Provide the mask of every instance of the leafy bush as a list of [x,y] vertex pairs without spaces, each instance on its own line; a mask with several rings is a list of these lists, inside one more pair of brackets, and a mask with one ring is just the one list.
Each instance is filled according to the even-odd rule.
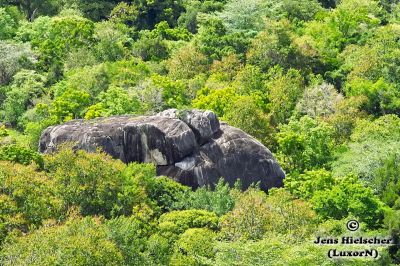
[[230,265],[255,265],[259,266],[268,264],[295,265],[335,265],[335,262],[328,260],[326,254],[329,248],[322,248],[309,243],[304,243],[300,246],[296,245],[291,245],[277,236],[272,236],[259,241],[246,241],[248,242],[239,241],[228,243],[224,242],[218,243],[215,261],[215,265],[227,266]]
[[172,229],[174,233],[180,234],[190,228],[208,228],[214,230],[218,229],[218,216],[214,213],[203,210],[184,210],[182,211],[173,211],[163,214],[159,219],[159,226],[162,231],[169,231]]
[[201,187],[194,191],[187,190],[185,194],[180,194],[179,201],[175,202],[173,206],[179,209],[202,209],[213,212],[220,216],[233,209],[235,203],[234,199],[232,195],[232,191],[227,183],[224,183],[223,179],[220,179],[216,186],[213,190],[211,188]]
[[400,164],[400,155],[393,155],[383,162],[382,167],[378,168],[374,174],[375,178],[373,184],[383,202],[390,206],[396,206],[396,208],[400,208]]
[[33,105],[34,99],[41,97],[44,93],[44,84],[46,80],[44,76],[39,74],[34,71],[23,70],[14,75],[12,83],[10,89],[6,94],[6,98],[3,104],[4,112],[4,120],[14,125],[20,122],[22,114],[26,111],[28,107]]
[[337,159],[332,165],[333,173],[337,176],[344,176],[353,173],[369,183],[373,182],[377,169],[381,167],[384,161],[397,154],[400,149],[399,137],[400,135],[400,128],[399,124],[400,120],[396,115],[386,115],[374,120],[359,120],[351,137],[352,142],[349,143],[346,149],[342,150]]
[[148,189],[148,194],[149,198],[156,202],[157,206],[160,208],[162,213],[164,213],[173,210],[178,201],[183,199],[189,192],[190,188],[184,186],[168,177],[158,177],[156,178],[152,177],[152,183]]
[[130,181],[124,187],[123,197],[120,197],[124,204],[130,206],[130,204],[134,205],[138,212],[142,208],[149,208],[152,210],[146,210],[158,216],[165,212],[172,210],[174,205],[184,195],[188,192],[189,188],[178,183],[167,177],[156,177],[156,167],[152,164],[147,164],[131,163],[124,171],[124,176]]
[[333,130],[329,125],[324,122],[319,122],[307,116],[304,116],[297,120],[292,119],[287,125],[281,125],[281,130],[277,135],[277,139],[279,146],[278,158],[283,158],[279,161],[283,163],[284,167],[291,172],[297,172],[301,173],[306,170],[310,170],[325,167],[329,167],[329,163],[333,158],[334,147]]
[[0,145],[0,160],[9,161],[26,165],[28,165],[34,162],[34,164],[35,162],[38,166],[43,167],[43,161],[42,156],[28,148],[26,148],[20,145],[16,144],[11,144],[7,145]]
[[308,200],[312,198],[317,191],[323,191],[330,188],[334,185],[335,181],[333,177],[332,173],[324,169],[319,170],[307,171],[303,174],[297,175],[290,175],[286,177],[284,181],[285,187],[291,193],[296,196],[300,198],[306,199]]
[[31,226],[39,226],[47,219],[59,219],[62,213],[62,209],[63,201],[57,194],[55,190],[56,183],[44,173],[38,171],[33,165],[27,166],[20,165],[7,162],[0,162],[0,193],[1,203],[0,226],[3,236],[0,237],[0,243],[6,234],[14,229],[21,230],[26,233]]
[[[18,1],[0,0],[0,264],[31,265],[263,265],[390,265],[400,262],[399,245],[377,248],[381,257],[377,260],[331,260],[326,257],[327,248],[310,243],[315,236],[341,236],[346,233],[346,219],[356,219],[363,223],[358,234],[400,237],[398,224],[400,204],[399,170],[400,146],[400,5],[397,0],[141,0],[123,2],[115,0],[24,0]],[[286,172],[285,189],[271,189],[266,193],[253,188],[244,192],[220,182],[214,186],[193,190],[165,177],[157,177],[156,165],[133,163],[127,165],[93,149],[87,152],[64,148],[53,154],[40,155],[36,153],[39,138],[46,127],[74,119],[88,119],[118,115],[150,115],[169,108],[184,110],[195,108],[212,110],[223,121],[248,133],[266,145]]]
[[212,265],[212,259],[215,254],[214,249],[216,234],[212,231],[208,229],[202,228],[192,228],[185,231],[180,237],[175,244],[174,251],[171,260],[171,265]]
[[221,233],[224,238],[232,241],[241,240],[259,240],[270,234],[284,234],[290,236],[292,242],[305,240],[303,238],[309,237],[315,228],[316,220],[316,216],[308,203],[301,200],[296,199],[286,191],[282,189],[271,191],[269,197],[263,192],[250,189],[242,194],[236,202],[234,209],[223,217],[221,223]]
[[153,230],[152,225],[133,216],[131,217],[124,217],[122,216],[117,218],[110,220],[105,223],[107,234],[109,235],[109,239],[114,243],[115,243],[122,255],[124,260],[124,265],[142,265],[146,263],[146,258],[143,254],[147,247],[147,238],[151,235]]
[[44,168],[55,183],[54,191],[63,199],[65,209],[75,206],[79,207],[79,210],[82,215],[103,215],[110,218],[115,212],[119,212],[121,208],[132,208],[132,206],[119,206],[119,194],[121,194],[127,181],[122,173],[126,167],[122,162],[115,161],[109,156],[99,153],[90,154],[83,151],[79,151],[75,152],[70,149],[63,149],[55,155],[44,155]]
[[167,77],[158,75],[153,75],[151,78],[142,84],[141,83],[142,88],[139,92],[141,99],[144,103],[144,109],[147,111],[156,112],[164,110],[170,108],[183,108],[189,104],[189,100],[186,94],[187,93],[185,87],[184,83],[180,81],[175,81]]
[[352,215],[359,217],[361,221],[365,222],[370,228],[378,227],[382,225],[384,214],[384,204],[376,197],[371,189],[364,186],[359,182],[357,182],[357,177],[346,177],[341,179],[337,179],[334,186],[328,189],[316,191],[311,201],[316,212],[324,219],[330,218],[339,219]]
[[77,219],[60,226],[44,227],[28,235],[6,244],[0,254],[0,260],[3,265],[52,265],[56,264],[79,265],[121,265],[123,262],[123,257],[116,244],[109,240],[105,227],[100,222],[93,218],[87,218],[83,219]]

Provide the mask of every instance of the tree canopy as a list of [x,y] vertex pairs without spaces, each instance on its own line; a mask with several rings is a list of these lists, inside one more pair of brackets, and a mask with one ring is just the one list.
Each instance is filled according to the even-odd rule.
[[[400,261],[400,246],[376,247],[380,254],[378,260],[331,260],[326,256],[329,247],[311,244],[317,236],[341,237],[347,233],[345,223],[354,218],[361,223],[360,235],[400,237],[400,167],[400,3],[396,0],[109,0],[0,0],[0,265],[398,265]],[[283,187],[263,192],[256,183],[243,192],[239,181],[232,187],[221,179],[212,186],[193,190],[167,177],[157,177],[157,169],[151,164],[124,164],[99,150],[91,153],[76,151],[70,143],[53,154],[38,154],[38,139],[45,128],[75,119],[90,119],[120,115],[152,115],[170,108],[185,110],[193,108],[213,111],[220,120],[244,131],[269,148],[287,175]]]

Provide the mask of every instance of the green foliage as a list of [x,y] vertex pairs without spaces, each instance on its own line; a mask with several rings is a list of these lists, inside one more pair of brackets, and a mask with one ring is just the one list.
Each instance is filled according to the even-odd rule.
[[234,0],[232,1],[228,1],[223,10],[219,15],[226,25],[229,31],[243,31],[247,33],[252,34],[257,31],[261,30],[263,25],[262,16],[265,11],[262,7],[262,1],[258,0],[247,1],[239,0]]
[[237,55],[232,53],[227,55],[223,56],[221,60],[214,60],[211,66],[210,73],[210,79],[214,76],[216,76],[218,80],[223,81],[232,81],[235,76],[236,76],[237,72],[241,69],[242,65]]
[[149,198],[150,191],[157,195],[157,192],[163,193],[162,192],[154,189],[155,185],[155,180],[156,170],[154,165],[150,164],[145,164],[131,163],[123,170],[122,175],[126,181],[121,188],[122,192],[118,194],[118,200],[121,204],[114,206],[116,214],[121,213],[128,215],[134,213],[139,218],[145,221],[152,219],[156,215],[160,215],[160,209],[156,204],[156,198]]
[[221,20],[215,17],[209,16],[211,17],[205,17],[200,26],[199,31],[194,41],[199,50],[209,58],[212,59],[221,59],[225,55],[233,53],[239,54],[243,54],[247,51],[248,39],[243,33],[228,33],[226,28]]
[[292,176],[292,175],[286,177],[284,181],[286,189],[291,193],[296,196],[300,198],[306,199],[308,200],[312,198],[317,191],[322,191],[330,188],[334,185],[335,181],[332,175],[332,173],[324,169],[320,169],[322,170],[317,170],[307,171],[303,174],[297,175]]
[[56,14],[57,11],[60,6],[60,1],[56,0],[23,0],[17,1],[5,0],[1,0],[0,2],[0,6],[13,6],[17,7],[21,10],[20,11],[24,13],[27,19],[29,19],[33,20],[38,15],[36,14],[45,15],[52,15]]
[[140,85],[143,87],[140,92],[140,96],[144,104],[144,109],[150,111],[156,112],[164,110],[170,108],[183,108],[189,104],[186,90],[185,85],[182,81],[175,81],[165,76],[157,75],[153,75],[146,81]]
[[15,8],[0,8],[0,40],[9,39],[10,39],[15,36],[17,29],[19,25],[20,16],[18,12]]
[[213,1],[191,0],[187,0],[182,2],[185,10],[180,16],[178,20],[178,25],[184,27],[192,33],[196,33],[198,29],[199,20],[201,20],[201,15],[206,14],[211,14],[217,11],[221,11],[224,7],[225,1]]
[[181,28],[170,28],[168,24],[164,21],[157,24],[154,30],[143,30],[139,32],[139,39],[133,45],[133,54],[136,56],[141,58],[145,61],[151,60],[152,61],[160,61],[167,58],[173,45],[172,46],[173,41],[178,41],[180,40],[187,41],[191,38],[191,34],[185,29]]
[[271,67],[278,65],[286,69],[293,67],[300,67],[301,61],[301,57],[297,48],[293,43],[293,34],[290,23],[286,20],[280,21],[267,21],[265,30],[260,32],[251,42],[247,55],[249,63],[260,67],[261,69],[266,70]]
[[[254,265],[256,266],[269,265],[337,265],[335,261],[329,260],[326,254],[330,248],[325,247],[316,246],[309,242],[303,243],[300,245],[295,245],[287,243],[287,241],[279,236],[270,236],[259,241],[237,241],[228,243],[226,242],[221,242],[217,244],[217,251],[215,261],[215,265],[225,266],[232,265],[238,266],[243,265]],[[363,265],[365,265],[366,261],[363,261]]]
[[21,68],[28,67],[35,61],[34,53],[31,50],[29,44],[20,44],[8,41],[4,41],[0,40],[0,85],[5,85],[9,83],[12,79],[12,78]]
[[115,243],[118,249],[121,253],[123,257],[124,261],[124,265],[141,265],[145,264],[146,260],[143,253],[146,249],[147,242],[147,238],[151,235],[152,231],[152,225],[133,216],[129,217],[124,217],[122,216],[108,221],[106,223],[108,237],[111,241]]
[[331,172],[324,170],[316,170],[312,171],[307,171],[303,174],[296,176],[289,176],[285,181],[285,187],[292,193],[298,197],[308,200],[312,203],[315,210],[324,220],[330,218],[338,220],[352,215],[358,217],[370,227],[376,227],[382,224],[383,214],[383,203],[376,197],[371,189],[366,187],[353,176],[338,178],[334,178]]
[[66,225],[56,226],[44,227],[26,236],[6,244],[4,249],[0,252],[0,261],[5,265],[53,265],[57,264],[80,265],[121,265],[123,262],[123,257],[116,244],[110,241],[104,225],[97,220],[89,217],[84,219],[78,219],[70,221]]
[[[385,216],[385,224],[389,229],[389,231],[391,234],[395,239],[399,239],[400,233],[400,227],[398,222],[400,217],[400,211],[398,210],[392,210],[388,212],[387,212]],[[397,244],[397,245],[392,246],[389,250],[393,255],[394,262],[395,261],[400,259],[400,251],[399,253],[400,247],[398,243]]]
[[400,165],[399,167],[400,160],[399,155],[392,155],[387,159],[386,159],[381,167],[377,169],[375,175],[374,173],[375,178],[373,182],[383,202],[390,206],[394,206],[399,209],[400,205],[400,196],[399,198],[400,192]]
[[292,21],[305,21],[313,19],[318,12],[322,10],[320,4],[314,0],[301,1],[297,0],[288,0],[282,1],[270,0],[266,1],[254,0],[249,1],[239,0],[231,0],[226,3],[223,12],[219,15],[227,25],[227,28],[231,31],[243,31],[249,34],[253,34],[263,29],[263,19],[266,17],[272,19],[288,19]]
[[357,123],[357,127],[351,137],[354,142],[360,142],[372,139],[387,140],[396,140],[400,135],[400,118],[395,115],[387,115],[379,118],[375,120],[361,120]]
[[167,58],[169,52],[167,43],[157,30],[150,31],[148,30],[144,30],[139,33],[139,40],[134,45],[134,55],[141,58],[145,61],[151,60],[154,61],[160,61]]
[[184,10],[181,1],[175,1],[169,0],[165,1],[157,0],[153,1],[143,0],[134,0],[133,2],[137,8],[139,12],[138,18],[136,24],[139,29],[151,29],[160,22],[165,21],[171,25],[175,25],[177,20],[179,16]]
[[168,63],[169,76],[175,79],[188,79],[192,78],[198,74],[206,72],[208,66],[208,62],[207,58],[196,49],[191,43],[182,47],[173,54],[170,59]]
[[332,13],[333,18],[336,18],[339,23],[338,27],[341,32],[345,42],[356,42],[363,39],[366,33],[367,34],[368,29],[375,27],[379,24],[380,20],[381,7],[379,5],[378,1],[372,0],[357,1],[353,0],[346,0],[342,1]]
[[146,220],[154,216],[158,216],[173,209],[175,204],[188,192],[188,188],[166,177],[156,177],[156,170],[154,164],[144,164],[132,163],[123,171],[123,175],[128,179],[128,182],[124,184],[122,194],[119,195],[119,210],[126,214],[130,214],[132,210],[128,208],[133,207],[133,211],[137,213],[141,219]]
[[101,116],[106,116],[133,113],[139,113],[144,108],[139,101],[139,92],[134,88],[138,83],[140,79],[150,74],[148,68],[139,61],[132,60],[126,61],[124,60],[111,63],[108,63],[74,69],[68,73],[66,79],[56,84],[52,88],[55,98],[49,107],[47,118],[58,122],[67,121],[76,118],[93,118]]
[[44,70],[50,71],[50,78],[57,80],[62,74],[63,68],[62,64],[67,54],[74,49],[84,46],[90,45],[93,41],[94,23],[84,18],[74,15],[69,15],[67,16],[61,16],[48,19],[44,18],[40,20],[37,20],[30,25],[29,24],[22,28],[20,35],[21,38],[29,40],[34,47],[37,47],[40,53],[39,67]]
[[[167,177],[158,177],[156,178],[152,177],[151,184],[148,189],[149,198],[156,202],[157,206],[159,207],[163,213],[173,210],[175,205],[181,200],[189,193],[189,188],[182,185],[174,181]],[[153,175],[156,175],[155,170]],[[192,209],[196,209],[193,206]]]
[[[149,67],[139,60],[131,59],[133,60],[124,60],[118,61],[114,63],[105,64],[105,69],[106,73],[105,77],[110,79],[111,85],[118,86],[127,89],[134,86],[138,85],[140,81],[147,77],[152,73]],[[98,77],[103,78],[105,75],[101,75]]]
[[271,129],[270,124],[270,117],[265,114],[259,100],[257,96],[249,95],[251,96],[240,96],[235,99],[227,108],[222,119],[227,122],[232,126],[238,127],[243,130],[247,133],[253,136],[262,142],[267,143],[269,142]]
[[325,67],[326,75],[333,81],[340,82],[341,77],[335,69],[340,65],[341,61],[338,57],[339,53],[343,51],[347,44],[362,43],[368,38],[374,28],[378,26],[380,22],[381,9],[378,4],[378,1],[372,0],[357,1],[351,0],[346,0],[340,2],[336,9],[333,9],[319,19],[306,23],[304,34],[301,38],[305,53],[319,58]]
[[376,114],[398,113],[400,110],[400,96],[398,90],[392,84],[384,82],[383,78],[378,79],[375,83],[368,80],[359,79],[355,79],[346,84],[346,93],[350,96],[366,96],[368,99],[368,101],[363,108],[369,113]]
[[110,16],[112,22],[124,24],[131,26],[133,26],[137,19],[138,15],[138,11],[137,6],[123,2],[119,2],[113,9]]
[[88,111],[85,116],[86,119],[89,119],[101,116],[105,117],[113,115],[121,115],[125,114],[138,113],[141,107],[137,95],[131,95],[125,90],[121,88],[117,87],[110,87],[108,90],[99,94],[98,97],[100,101],[95,105],[89,107]]
[[160,231],[165,233],[170,232],[176,234],[180,234],[184,232],[190,228],[207,228],[213,230],[218,229],[218,216],[214,213],[203,210],[183,210],[181,211],[173,211],[163,214],[159,219],[159,227]]
[[0,219],[0,244],[2,245],[4,240],[6,237],[9,231],[13,230],[14,228],[19,226],[23,226],[25,222],[21,214],[18,213],[18,208],[15,202],[13,199],[6,195],[1,194],[3,195],[0,195],[0,208],[1,212]]
[[[34,120],[38,120],[40,121],[27,122],[25,128],[24,133],[29,143],[25,146],[27,146],[32,149],[36,150],[37,149],[40,137],[44,129],[56,123],[56,122],[51,119],[47,118],[47,119],[43,118],[43,116],[47,116],[47,113],[48,109],[46,105],[39,104],[38,103],[37,108],[33,109],[35,111],[35,115],[37,115],[37,119],[31,119]],[[44,114],[40,112],[44,110]]]
[[317,2],[320,2],[323,7],[326,8],[335,8],[337,3],[339,2],[335,0],[320,0]]
[[[177,264],[188,263],[196,265],[201,261],[202,262],[211,255],[210,247],[204,246],[204,241],[212,241],[214,236],[212,232],[218,230],[218,216],[214,213],[203,210],[184,210],[182,211],[171,211],[162,215],[158,220],[158,233],[151,236],[148,243],[148,251],[150,252],[151,260],[159,264],[169,264],[171,259],[175,260]],[[194,236],[198,236],[200,232],[203,233],[201,243],[194,239]],[[200,256],[196,256],[195,252],[199,252]],[[170,252],[174,249],[174,253]]]
[[333,171],[336,176],[347,175],[345,174],[354,173],[366,182],[370,183],[374,178],[374,173],[382,164],[382,162],[392,155],[398,154],[399,148],[399,142],[392,140],[389,141],[373,140],[362,142],[358,142],[350,143],[346,149],[341,153],[339,153],[338,158],[332,165]]
[[[341,236],[347,232],[345,225],[347,219],[356,218],[362,222],[361,234],[400,237],[398,223],[399,218],[400,82],[400,5],[397,0],[177,0],[138,0],[123,2],[115,0],[15,0],[0,0],[0,264],[27,265],[375,265],[391,265],[400,261],[399,244],[384,248],[378,247],[381,258],[377,260],[329,260],[326,255],[329,248],[312,244],[314,236]],[[259,140],[271,150],[286,172],[285,189],[272,189],[266,194],[253,188],[244,192],[220,182],[214,187],[192,190],[166,177],[157,177],[156,165],[134,163],[125,165],[102,153],[63,149],[43,156],[36,154],[39,138],[46,127],[74,119],[88,119],[126,114],[141,115],[153,114],[169,108],[185,109],[194,108],[213,110],[221,120],[241,129]]]
[[273,1],[276,7],[275,16],[283,17],[295,22],[300,21],[308,21],[314,19],[318,14],[324,12],[320,5],[319,1],[313,0],[302,1],[298,0],[286,0],[280,5],[278,1]]
[[109,21],[104,22],[100,22],[95,25],[94,33],[94,37],[96,44],[95,49],[94,47],[96,57],[100,61],[115,61],[120,60],[128,56],[129,52],[126,46],[130,41],[129,33],[129,29],[125,26],[121,24],[116,24]]
[[355,97],[343,98],[334,106],[335,112],[329,116],[326,120],[328,124],[332,126],[334,130],[334,138],[337,143],[342,143],[349,140],[358,120],[365,118],[367,115],[364,111],[360,110],[362,105],[365,103],[366,99],[363,95],[360,97]]
[[291,116],[295,107],[297,102],[302,94],[304,89],[303,84],[303,80],[301,76],[299,71],[294,69],[289,69],[285,74],[282,69],[278,67],[271,69],[268,73],[269,79],[266,83],[267,91],[267,97],[269,102],[267,106],[271,114],[272,118],[272,122],[276,125],[282,123],[286,123]]
[[237,88],[238,92],[246,95],[259,92],[261,95],[265,88],[264,84],[267,77],[264,75],[259,67],[250,64],[246,64],[243,68],[239,69],[239,70],[234,78],[234,83]]
[[13,82],[10,87],[10,90],[6,94],[6,98],[3,104],[4,114],[4,120],[14,125],[16,125],[20,121],[22,114],[26,111],[29,106],[34,104],[34,100],[38,98],[44,94],[44,84],[46,80],[44,76],[39,74],[34,71],[30,70],[22,70],[15,75]]
[[9,161],[25,165],[28,165],[34,162],[38,165],[41,166],[43,165],[43,161],[41,155],[40,155],[36,152],[32,151],[32,150],[16,144],[10,144],[8,145],[1,145],[0,148],[0,160],[5,161]]
[[293,120],[289,121],[289,124],[280,126],[281,131],[277,134],[277,139],[279,146],[279,151],[278,156],[286,169],[294,173],[296,172],[301,173],[306,170],[319,169],[317,168],[328,167],[330,162],[333,158],[334,144],[332,133],[332,128],[324,122],[319,122],[307,116],[303,116],[298,120]]
[[68,121],[77,118],[82,117],[86,108],[87,108],[90,102],[90,96],[87,92],[83,91],[79,91],[71,89],[67,89],[63,94],[56,98],[52,104],[50,114],[54,116],[59,123]]
[[348,145],[347,149],[344,150],[333,164],[333,171],[336,176],[343,176],[352,173],[356,174],[366,182],[373,182],[375,171],[382,166],[383,162],[392,156],[398,153],[400,145],[398,140],[400,132],[399,129],[399,123],[400,119],[394,115],[386,115],[372,121],[370,120],[360,120],[357,124],[355,129],[351,137],[352,141]]
[[175,203],[175,207],[179,209],[202,209],[214,212],[218,215],[222,215],[226,213],[231,210],[234,206],[235,202],[229,185],[223,182],[221,178],[213,190],[203,187],[199,188],[195,191],[188,191],[187,190],[185,194],[181,194],[179,200]]
[[62,201],[58,198],[54,189],[56,183],[41,172],[37,172],[35,165],[24,166],[4,161],[0,163],[0,193],[1,203],[0,226],[1,230],[0,237],[0,243],[6,234],[14,229],[18,229],[27,232],[30,226],[40,226],[45,219],[57,219],[61,213]]
[[88,66],[74,69],[67,73],[65,79],[54,86],[53,88],[55,96],[59,96],[66,90],[69,88],[76,90],[81,90],[89,93],[92,98],[97,97],[102,92],[107,90],[111,86],[122,87],[120,88],[128,89],[137,85],[141,79],[148,76],[150,72],[147,66],[145,66],[142,62],[135,60],[122,60],[117,62],[100,64],[92,66]]
[[311,200],[317,213],[324,219],[329,218],[340,219],[346,217],[350,214],[360,218],[364,222],[371,228],[379,226],[382,222],[383,218],[383,203],[375,196],[370,188],[367,188],[357,181],[357,177],[346,177],[341,179],[337,179],[334,186],[329,189],[322,190],[316,192]]
[[117,0],[100,0],[96,1],[88,0],[76,0],[72,1],[62,1],[63,3],[64,8],[76,8],[80,10],[89,18],[96,21],[107,18],[115,5],[116,5],[120,2]]
[[63,200],[66,211],[73,206],[77,206],[82,215],[102,215],[109,217],[113,215],[113,211],[119,211],[118,205],[119,203],[119,194],[123,191],[123,187],[126,182],[123,172],[126,166],[121,162],[114,161],[110,157],[103,154],[89,154],[82,151],[74,152],[69,149],[64,149],[54,156],[44,156],[44,169],[49,172],[49,176],[55,181],[55,189]]
[[223,217],[221,223],[221,233],[224,238],[230,240],[259,240],[269,234],[284,234],[289,236],[293,242],[305,240],[304,238],[310,236],[314,229],[316,222],[316,216],[308,203],[301,200],[294,199],[292,195],[283,189],[273,190],[268,197],[263,192],[251,189],[241,195],[237,200],[234,209]]
[[211,259],[215,256],[213,248],[216,236],[214,232],[208,229],[202,228],[192,228],[185,231],[175,243],[174,252],[171,259],[171,265],[213,265]]
[[205,88],[198,91],[196,98],[192,102],[192,106],[196,108],[212,110],[220,117],[224,116],[225,113],[230,104],[238,97],[236,94],[234,89],[230,88],[212,90]]
[[9,132],[3,124],[1,127],[0,125],[0,138],[6,137],[9,136]]

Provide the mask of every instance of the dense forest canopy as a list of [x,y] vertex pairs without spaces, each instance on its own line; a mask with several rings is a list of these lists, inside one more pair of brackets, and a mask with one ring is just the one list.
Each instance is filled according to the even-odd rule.
[[[319,235],[339,237],[347,233],[346,222],[353,218],[361,222],[361,230],[353,235],[391,236],[398,241],[400,234],[400,0],[142,0],[124,1],[64,0],[0,0],[0,265],[393,265],[400,264],[400,244],[379,248],[380,258],[376,260],[330,259],[325,255],[330,247],[314,245],[312,241]],[[38,141],[42,131],[49,126],[79,118],[88,119],[126,114],[153,114],[169,108],[185,109],[194,108],[212,110],[223,120],[255,137],[272,151],[286,172],[285,187],[264,192],[256,185],[242,192],[240,182],[232,188],[220,181],[215,189],[203,188],[194,191],[165,177],[157,177],[153,164],[124,164],[103,153],[73,152],[67,145],[54,155],[37,154]]]

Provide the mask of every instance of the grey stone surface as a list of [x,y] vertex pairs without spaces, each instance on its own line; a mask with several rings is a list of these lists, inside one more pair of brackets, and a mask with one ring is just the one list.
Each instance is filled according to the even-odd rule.
[[192,130],[195,134],[198,143],[203,144],[209,141],[214,134],[218,132],[220,125],[219,121],[216,115],[211,111],[207,111],[195,110],[197,109],[179,111],[176,109],[170,109],[157,114],[157,116],[179,119],[186,123]]
[[221,176],[232,186],[239,178],[246,189],[251,183],[260,182],[262,189],[267,190],[272,187],[282,187],[285,174],[268,149],[259,142],[244,132],[225,123],[220,123],[214,112],[195,110],[179,111],[175,109],[170,109],[153,116],[120,116],[90,120],[74,120],[64,124],[47,128],[42,134],[39,145],[39,151],[43,153],[49,153],[54,151],[58,145],[67,142],[73,142],[76,148],[92,152],[101,147],[106,153],[127,163],[132,162],[150,162],[156,164],[158,175],[166,175],[181,183],[195,188],[206,185],[214,186]]

